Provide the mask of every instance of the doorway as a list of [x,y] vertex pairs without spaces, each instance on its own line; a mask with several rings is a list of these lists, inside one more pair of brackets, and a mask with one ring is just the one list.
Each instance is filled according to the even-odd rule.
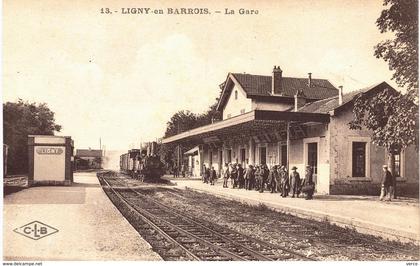
[[281,159],[280,164],[284,166],[288,167],[287,164],[287,145],[282,145],[281,148]]
[[260,147],[259,153],[260,157],[260,165],[265,164],[266,164],[266,158],[267,156],[266,151],[266,147]]
[[318,143],[316,142],[312,143],[307,143],[307,164],[311,166],[313,170],[313,181],[316,185],[317,181],[318,163]]

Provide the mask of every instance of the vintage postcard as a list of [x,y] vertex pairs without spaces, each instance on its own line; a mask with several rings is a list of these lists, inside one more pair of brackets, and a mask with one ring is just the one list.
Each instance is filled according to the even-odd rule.
[[418,46],[418,0],[264,0],[224,1],[72,0],[3,0],[2,100],[3,144],[2,251],[3,265],[18,266],[82,261],[86,264],[111,261],[126,264],[131,262],[216,261],[272,261],[305,263],[347,261],[369,263],[395,262],[399,265],[417,265],[420,258]]

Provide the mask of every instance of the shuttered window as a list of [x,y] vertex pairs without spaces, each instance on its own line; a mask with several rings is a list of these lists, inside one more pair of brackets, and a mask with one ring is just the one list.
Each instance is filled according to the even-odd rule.
[[366,142],[353,142],[352,145],[352,176],[355,177],[365,177],[366,175]]

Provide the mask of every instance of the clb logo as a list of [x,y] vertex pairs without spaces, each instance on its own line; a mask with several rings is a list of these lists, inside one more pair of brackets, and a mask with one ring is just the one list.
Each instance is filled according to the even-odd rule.
[[37,221],[33,221],[33,222],[27,224],[13,230],[13,231],[26,237],[30,238],[34,240],[37,240],[47,236],[55,233],[59,231],[59,230],[52,227],[41,222]]

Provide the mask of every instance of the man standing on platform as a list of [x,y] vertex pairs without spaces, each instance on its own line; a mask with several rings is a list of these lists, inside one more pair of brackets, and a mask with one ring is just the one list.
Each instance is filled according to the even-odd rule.
[[245,189],[247,190],[251,190],[252,186],[252,181],[253,169],[251,164],[249,164],[247,169],[246,170],[244,178],[245,180]]
[[232,188],[236,188],[238,184],[238,174],[237,170],[236,163],[232,165],[230,175]]
[[305,178],[302,185],[302,192],[306,194],[305,200],[309,200],[313,199],[314,189],[315,191],[315,185],[313,181],[313,171],[311,166],[309,165],[306,166]]
[[391,201],[393,197],[394,189],[393,185],[394,183],[394,178],[389,170],[387,165],[383,165],[383,176],[382,180],[381,189],[380,200],[382,201],[385,196],[388,195],[388,201]]
[[295,193],[299,198],[300,190],[300,184],[301,182],[299,173],[296,171],[298,167],[294,166],[292,168],[292,173],[290,174],[290,178],[292,194],[292,198],[296,197],[295,196]]
[[227,188],[228,186],[229,172],[230,169],[228,164],[226,163],[224,168],[223,171],[223,177],[224,181],[223,184],[223,188]]
[[268,181],[270,185],[271,189],[271,193],[275,193],[278,186],[277,182],[278,180],[277,166],[273,166],[269,174]]
[[244,169],[241,164],[238,164],[237,169],[238,181],[238,185],[240,189],[243,188],[244,188],[244,182],[245,184],[244,175],[244,171],[245,173]]
[[285,166],[282,166],[281,169],[281,174],[280,172],[281,177],[281,181],[282,187],[281,196],[283,197],[287,197],[289,193],[290,186],[289,182],[289,178],[287,170]]
[[210,172],[210,185],[214,185],[214,183],[217,177],[217,174],[213,166],[212,165]]

